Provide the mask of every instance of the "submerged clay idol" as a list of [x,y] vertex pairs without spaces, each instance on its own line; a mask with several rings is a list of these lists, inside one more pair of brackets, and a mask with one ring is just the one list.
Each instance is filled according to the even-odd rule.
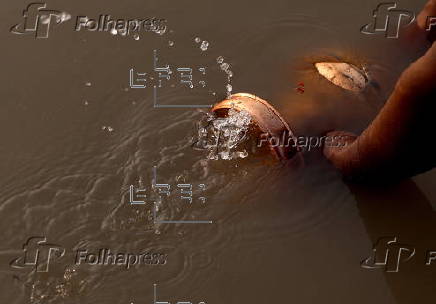
[[[246,93],[239,93],[231,95],[229,98],[220,102],[213,107],[212,111],[219,116],[225,116],[231,108],[237,111],[244,111],[250,114],[253,124],[262,132],[272,138],[281,138],[285,134],[291,139],[295,138],[287,122],[285,121],[274,107],[266,101],[254,95]],[[299,149],[297,145],[276,145],[270,144],[270,149],[277,158],[281,160],[285,160],[290,159],[299,154]]]

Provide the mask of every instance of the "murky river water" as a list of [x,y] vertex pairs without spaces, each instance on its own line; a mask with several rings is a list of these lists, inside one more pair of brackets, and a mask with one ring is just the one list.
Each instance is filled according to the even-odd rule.
[[[404,35],[398,39],[387,39],[380,35],[362,35],[359,28],[371,20],[377,1],[202,1],[51,1],[46,8],[68,12],[72,19],[51,29],[49,39],[34,39],[34,35],[13,35],[7,29],[21,21],[21,13],[28,3],[13,0],[3,4],[1,27],[1,50],[0,157],[0,225],[2,240],[0,247],[0,303],[84,303],[119,304],[164,302],[221,303],[422,303],[435,301],[436,266],[426,266],[426,250],[436,250],[434,206],[436,202],[434,170],[389,188],[378,189],[346,184],[318,150],[304,153],[304,167],[278,164],[253,155],[231,160],[209,160],[206,152],[193,147],[197,123],[203,119],[208,108],[164,107],[168,105],[211,105],[225,98],[230,83],[233,93],[248,92],[270,101],[289,123],[295,134],[310,136],[334,129],[361,132],[388,97],[401,71],[424,52],[426,46]],[[77,15],[97,19],[100,14],[109,14],[115,18],[162,18],[168,20],[166,33],[141,32],[139,37],[116,35],[107,32],[73,31]],[[373,81],[362,94],[352,94],[332,85],[313,70],[313,63],[327,59],[349,62],[366,68]],[[363,269],[359,263],[372,254],[372,247],[379,237],[397,237],[399,243],[417,249],[414,258],[401,264],[399,272],[390,273],[380,269]],[[129,86],[129,71],[153,73],[154,49],[160,66],[171,65],[175,74],[180,75],[176,68],[192,68],[196,86],[191,89],[176,82],[165,81],[154,96],[153,88],[135,89]],[[125,254],[154,253],[160,257],[147,259],[149,265],[92,265],[91,256],[77,264],[78,252],[98,253],[103,249]],[[129,191],[131,184],[136,189],[146,189],[146,204],[130,205]],[[41,256],[22,267],[11,267],[10,262],[27,253]],[[157,196],[149,191],[153,182],[171,185],[171,194]],[[418,12],[425,1],[410,0],[399,3],[400,8]],[[221,55],[230,66],[232,77],[216,63]],[[43,263],[43,253],[50,252],[48,272],[34,264]],[[45,237],[47,242],[29,243],[23,253],[23,245],[30,237]],[[192,185],[192,203],[186,198],[181,185]],[[304,94],[294,89],[304,83]],[[198,67],[207,67],[204,75]],[[197,85],[204,77],[206,84]]]

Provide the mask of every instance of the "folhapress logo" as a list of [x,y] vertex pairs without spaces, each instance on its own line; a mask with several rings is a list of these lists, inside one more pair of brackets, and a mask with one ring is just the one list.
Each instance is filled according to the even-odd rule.
[[407,26],[411,24],[415,19],[415,13],[405,10],[400,10],[396,9],[397,5],[396,3],[380,3],[377,7],[373,12],[373,22],[365,25],[361,28],[361,33],[366,34],[372,34],[385,33],[385,38],[398,38],[401,25],[402,27]]
[[[83,16],[77,16],[74,31],[78,32],[82,30],[92,32],[109,32],[113,35],[127,36],[132,34],[136,41],[140,31],[149,32],[153,32],[161,35],[165,33],[167,28],[166,23],[166,19],[150,18],[145,18],[125,19],[123,18],[113,19],[111,15],[103,14],[97,18],[93,19]],[[48,38],[50,30],[54,25],[58,25],[72,18],[69,13],[53,10],[48,10],[45,3],[30,3],[23,12],[23,21],[11,27],[10,32],[14,34],[34,34],[35,38]]]
[[398,272],[401,263],[409,261],[415,254],[415,248],[408,245],[397,243],[397,237],[384,237],[379,239],[374,246],[372,255],[363,261],[362,260],[361,266],[362,268],[371,269],[377,269],[381,268],[388,272]]
[[22,23],[17,24],[13,26],[10,30],[11,33],[18,34],[30,34],[34,33],[35,38],[48,38],[50,29],[54,25],[58,25],[72,18],[68,13],[52,10],[48,10],[45,3],[30,3],[27,7],[23,12],[23,19]]
[[430,31],[432,28],[432,27],[436,25],[436,16],[427,16],[426,23],[426,31]]
[[21,268],[30,267],[34,268],[38,272],[48,272],[50,263],[54,258],[58,258],[62,257],[65,253],[65,249],[57,245],[47,243],[46,238],[44,237],[30,237],[27,241],[23,246],[23,256],[15,259],[11,261],[10,266],[14,268]]

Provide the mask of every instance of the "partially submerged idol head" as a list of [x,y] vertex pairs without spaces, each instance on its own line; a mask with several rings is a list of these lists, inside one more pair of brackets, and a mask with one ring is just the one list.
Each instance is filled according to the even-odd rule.
[[[296,139],[287,122],[285,121],[274,107],[266,101],[254,95],[247,93],[238,93],[232,95],[228,98],[216,104],[211,110],[219,117],[226,117],[230,109],[233,109],[239,112],[244,111],[250,114],[251,118],[251,121],[262,134],[267,134],[268,139],[267,143],[271,152],[280,160],[288,160],[297,156],[301,157],[299,152],[300,150],[297,144]],[[272,144],[273,142],[278,143],[282,137],[290,139],[291,144],[288,143]]]

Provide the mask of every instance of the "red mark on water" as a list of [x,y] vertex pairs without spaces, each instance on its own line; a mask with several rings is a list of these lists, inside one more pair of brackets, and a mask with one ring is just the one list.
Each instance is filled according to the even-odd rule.
[[299,83],[298,84],[298,85],[295,89],[297,92],[301,94],[305,92],[304,84],[305,83],[301,82]]

